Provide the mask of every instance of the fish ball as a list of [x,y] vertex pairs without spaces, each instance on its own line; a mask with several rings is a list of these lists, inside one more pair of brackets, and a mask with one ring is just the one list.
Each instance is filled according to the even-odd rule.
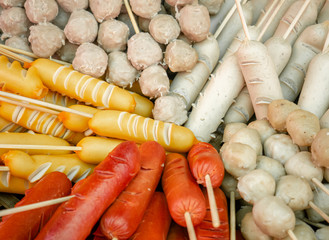
[[319,240],[327,240],[329,235],[329,226],[321,228],[320,228],[316,230],[315,235],[316,233],[316,239]]
[[162,44],[167,44],[178,37],[180,33],[180,27],[178,23],[174,17],[170,15],[166,14],[158,14],[150,21],[149,28],[150,33],[154,39],[158,42]]
[[230,198],[230,193],[233,192],[236,200],[241,199],[240,193],[239,192],[237,188],[238,180],[231,175],[227,172],[225,172],[223,180],[221,186],[221,188],[225,194],[227,198]]
[[311,147],[312,159],[313,163],[317,166],[328,168],[329,166],[329,128],[324,128],[319,131],[316,135],[312,143]]
[[114,0],[89,0],[89,4],[91,11],[99,23],[103,22],[104,20],[113,19],[119,16],[122,6],[122,1]]
[[58,5],[55,0],[41,0],[37,1],[33,0],[26,0],[24,4],[26,14],[31,23],[36,23],[49,22],[53,20],[54,20],[58,13]]
[[249,123],[248,126],[250,128],[257,130],[261,138],[261,143],[264,144],[265,140],[269,137],[277,133],[275,129],[272,127],[267,119],[262,119],[260,120],[256,120]]
[[3,39],[14,36],[27,36],[28,31],[29,27],[31,24],[28,18],[27,17],[24,9],[20,7],[13,7],[6,9],[2,10],[0,17],[0,29],[2,30],[3,34],[0,39]]
[[229,141],[234,134],[242,128],[247,127],[248,126],[244,123],[234,122],[226,124],[226,125],[224,129],[223,137],[223,141],[224,143]]
[[245,240],[271,240],[272,238],[266,234],[261,231],[261,230],[256,224],[254,220],[252,212],[248,212],[244,217],[241,222],[241,232]]
[[161,9],[161,0],[151,0],[153,1],[147,0],[130,0],[130,3],[132,11],[138,16],[145,18],[151,18],[155,16]]
[[276,182],[277,181],[278,181],[280,177],[285,175],[285,169],[283,165],[277,160],[264,156],[257,156],[257,162],[256,169],[262,169],[266,171],[272,175]]
[[262,145],[260,136],[257,130],[250,128],[246,127],[248,128],[243,128],[238,131],[231,137],[230,142],[237,142],[249,145],[251,147],[256,151],[257,155],[262,155]]
[[[315,188],[315,190],[313,190],[314,197],[312,202],[326,214],[328,215],[329,213],[329,196],[323,191],[321,189]],[[316,211],[311,208],[307,208],[309,209],[306,209],[306,212],[309,220],[313,222],[320,222],[324,221],[323,217],[319,215]],[[328,190],[329,188],[329,184],[324,184],[324,185]]]

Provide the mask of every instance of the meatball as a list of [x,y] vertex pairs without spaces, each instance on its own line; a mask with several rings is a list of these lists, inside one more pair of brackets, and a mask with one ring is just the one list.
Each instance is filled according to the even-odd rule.
[[178,20],[182,31],[186,37],[195,42],[200,42],[206,39],[209,33],[210,25],[210,18],[209,13],[206,7],[202,5],[187,5],[183,7],[179,13],[179,17]]
[[140,77],[139,80],[139,84],[143,94],[151,98],[156,98],[167,94],[169,90],[169,83],[170,85],[169,79],[166,72],[163,67],[162,67],[158,65],[152,65],[147,68],[142,72]]
[[58,3],[63,10],[70,13],[76,10],[85,9],[87,9],[88,5],[88,0],[57,0]]
[[58,13],[56,17],[52,22],[54,24],[59,27],[59,28],[64,29],[69,19],[70,15],[70,13],[66,12],[60,7],[58,9]]
[[114,0],[89,0],[89,3],[91,11],[94,15],[97,21],[101,23],[105,20],[112,19],[116,18],[120,13],[122,6],[122,1]]
[[192,4],[193,2],[193,0],[165,0],[165,2],[169,5],[173,7],[176,6],[183,6],[188,4]]
[[124,50],[126,49],[129,34],[129,30],[128,26],[124,23],[120,21],[114,19],[110,19],[105,21],[100,24],[99,28],[97,41],[100,46],[108,53],[113,51]]
[[254,149],[256,151],[257,155],[262,155],[262,145],[260,136],[257,130],[250,128],[246,127],[248,128],[242,128],[238,131],[230,138],[230,142],[237,142],[242,143],[248,145]]
[[154,39],[158,42],[162,44],[167,44],[178,37],[180,33],[180,28],[178,23],[175,18],[170,15],[166,14],[158,14],[150,21],[149,28],[150,33]]
[[161,9],[161,0],[130,0],[130,3],[132,11],[137,15],[144,18],[151,18],[155,16]]
[[199,3],[207,7],[207,8],[209,12],[209,14],[214,15],[218,13],[221,7],[223,2],[225,1],[223,0],[200,0],[200,2]]
[[24,5],[27,17],[32,23],[36,23],[49,22],[53,20],[54,20],[58,13],[58,6],[55,0],[41,0],[37,1],[33,0],[26,0],[25,4]]
[[257,130],[261,137],[261,141],[263,145],[265,141],[268,137],[269,137],[277,133],[274,129],[270,124],[268,120],[267,119],[263,119],[261,120],[257,120],[253,121],[248,124],[248,127]]
[[3,8],[20,7],[23,7],[25,0],[0,0],[0,6]]
[[128,42],[128,48],[127,50],[128,58],[134,67],[138,70],[143,70],[149,66],[153,64],[159,63],[162,59],[163,57],[162,50],[157,42],[153,39],[149,33],[145,33],[141,32],[137,34],[136,34],[129,39]]
[[68,41],[66,41],[65,45],[57,52],[61,60],[67,62],[72,63],[73,60],[75,56],[76,51],[79,46],[80,45],[73,44]]
[[247,125],[245,123],[233,122],[225,125],[223,136],[223,142],[228,142],[234,134],[242,128],[247,127]]
[[257,161],[256,169],[262,169],[266,171],[272,175],[276,181],[279,180],[280,177],[285,175],[285,169],[282,163],[281,163],[277,160],[264,156],[258,156],[256,161]]
[[138,75],[138,71],[132,66],[127,57],[127,54],[123,52],[117,51],[113,51],[115,52],[111,52],[108,56],[108,69],[106,79],[109,82],[122,87],[125,87],[132,84],[136,79]]
[[15,48],[23,50],[28,52],[32,52],[31,47],[30,49],[29,43],[27,39],[28,38],[22,37],[14,36],[10,38],[9,38],[5,41],[5,45]]
[[266,234],[262,232],[256,224],[253,218],[253,216],[251,212],[248,212],[244,217],[241,222],[241,232],[245,240],[271,240],[272,238]]
[[105,72],[107,67],[108,61],[108,57],[106,53],[103,49],[92,43],[83,43],[78,47],[76,52],[75,57],[73,60],[72,65],[74,69],[84,74],[86,74],[94,77],[97,78],[101,77]]
[[2,30],[3,34],[1,38],[3,39],[14,36],[27,36],[29,27],[31,24],[27,17],[24,9],[20,7],[13,7],[6,9],[2,10],[0,17],[0,29]]
[[178,72],[191,71],[196,64],[198,59],[198,55],[196,51],[193,47],[182,40],[175,40],[167,45],[165,53],[165,61],[169,68],[172,72]]
[[30,27],[30,35],[28,39],[31,44],[31,46],[33,53],[40,57],[42,57],[47,58],[51,56],[62,47],[65,43],[65,36],[62,30],[53,24],[51,23],[40,23],[42,24],[35,25]]
[[328,168],[329,166],[329,130],[328,128],[324,128],[319,131],[316,135],[314,140],[313,141],[311,146],[312,160],[316,166],[324,167]]
[[98,30],[98,24],[93,15],[89,12],[85,10],[76,10],[71,13],[71,14],[68,22],[64,29],[64,32],[67,38],[71,43],[80,45],[80,44],[88,42],[92,42],[96,39]]

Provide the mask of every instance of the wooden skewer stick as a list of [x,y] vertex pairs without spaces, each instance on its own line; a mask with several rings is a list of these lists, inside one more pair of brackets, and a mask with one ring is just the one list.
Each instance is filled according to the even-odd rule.
[[0,144],[0,149],[16,149],[35,150],[52,150],[77,151],[81,151],[82,149],[82,147],[74,146],[68,146],[50,145],[34,145],[16,144]]
[[299,240],[297,238],[291,229],[287,231],[289,237],[293,240]]
[[0,91],[0,96],[2,96],[15,99],[18,100],[24,101],[38,105],[64,112],[68,112],[76,114],[85,117],[90,118],[94,117],[92,116],[94,115],[83,112],[72,109],[54,104],[34,99],[33,99],[18,95],[2,91]]
[[235,203],[235,192],[233,191],[231,192],[230,193],[230,240],[236,240],[236,220]]
[[5,166],[0,166],[0,172],[8,172],[9,171],[9,167]]
[[313,178],[311,179],[313,183],[326,193],[328,196],[329,194],[329,189],[326,188],[323,184],[324,183],[321,183],[317,178]]
[[257,39],[257,41],[260,41],[264,35],[269,26],[272,22],[274,18],[278,12],[285,1],[286,0],[281,0],[273,12],[273,13],[266,23],[264,27],[263,26],[262,30]]
[[50,200],[43,201],[36,203],[26,205],[8,209],[2,210],[0,210],[0,217],[5,216],[7,215],[21,212],[35,209],[52,205],[60,203],[67,201],[72,198],[76,196],[75,195],[71,195],[69,196],[63,197]]
[[23,63],[29,63],[33,62],[29,59],[22,56],[18,54],[16,54],[10,51],[5,49],[2,47],[0,47],[0,54],[2,54],[15,60]]
[[313,222],[306,218],[301,218],[303,219],[299,219],[301,220],[308,224],[317,228],[320,228],[327,227],[327,225],[320,223]]
[[133,13],[129,4],[128,0],[124,0],[125,8],[126,6],[127,12],[128,14],[134,29],[136,34],[139,33],[140,33],[140,31],[137,24]]
[[189,212],[185,212],[184,215],[187,227],[187,229],[189,237],[190,240],[197,240],[194,228],[192,221],[191,216]]
[[265,22],[266,22],[272,11],[277,4],[279,0],[274,0],[271,5],[270,7],[263,17],[256,25],[257,28],[261,28]]
[[310,200],[309,205],[314,211],[316,211],[328,224],[329,222],[329,216],[325,213],[317,206],[311,201]]
[[205,177],[207,193],[208,195],[210,210],[211,211],[212,223],[213,227],[218,228],[220,225],[220,221],[218,213],[217,205],[216,202],[212,185],[211,180],[209,175],[208,173]]
[[301,8],[296,15],[294,19],[283,36],[283,39],[286,40],[289,35],[294,27],[295,27],[300,18],[305,11],[308,6],[309,5],[311,0],[306,0],[302,6]]
[[251,39],[248,28],[246,22],[245,18],[244,17],[242,8],[239,0],[235,0],[235,1],[239,15],[242,25],[245,35],[247,40],[250,41]]
[[326,40],[323,47],[322,51],[323,53],[328,49],[329,45],[329,31],[328,34],[326,38]]

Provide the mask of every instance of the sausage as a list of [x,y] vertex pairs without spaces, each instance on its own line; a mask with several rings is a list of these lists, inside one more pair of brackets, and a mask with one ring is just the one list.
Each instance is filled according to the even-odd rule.
[[17,194],[24,194],[27,189],[31,188],[34,184],[32,184],[28,181],[26,179],[20,178],[10,175],[10,173],[6,171],[1,171],[0,174],[0,192],[10,193]]
[[216,239],[229,240],[230,238],[228,215],[227,202],[226,197],[224,193],[221,189],[217,187],[218,188],[214,188],[214,193],[219,215],[220,221],[221,222],[219,227],[215,229],[212,225],[212,220],[207,193],[205,189],[203,189],[203,193],[206,199],[207,207],[207,212],[205,217],[203,221],[199,225],[195,227],[195,232],[198,240],[207,240]]
[[171,224],[167,238],[167,240],[187,240],[189,239],[187,229],[182,227],[174,222],[171,223],[173,224]]
[[167,201],[169,210],[172,217],[175,222],[180,225],[186,227],[186,224],[184,216],[185,212],[189,212],[190,213],[193,225],[195,226],[201,223],[206,214],[206,206],[205,199],[200,188],[192,176],[189,169],[187,160],[183,155],[175,153],[171,153],[167,155],[163,174],[162,179],[162,184],[163,190],[166,196]]
[[143,143],[140,147],[141,159],[141,169],[137,175],[129,184],[125,190],[121,193],[117,199],[103,215],[100,222],[100,227],[103,234],[108,238],[127,239],[135,232],[139,224],[142,220],[144,214],[160,179],[166,157],[164,148],[159,143],[152,141]]
[[198,184],[202,184],[205,188],[206,186],[205,176],[209,174],[213,189],[214,188],[219,187],[223,181],[225,169],[224,171],[224,165],[220,156],[216,149],[210,144],[205,142],[199,142],[192,146],[189,152],[187,157],[189,164],[191,172]]
[[66,240],[85,239],[90,233],[93,227],[104,212],[139,171],[140,167],[140,153],[136,144],[131,141],[126,141],[117,146],[95,169],[93,173],[87,178],[77,183],[72,190],[72,194],[77,196],[62,204],[57,210],[53,216],[45,226],[41,230],[35,240],[48,239],[57,239]]
[[[14,240],[29,239],[34,239],[40,229],[49,219],[58,206],[59,204],[45,207],[27,211],[5,216],[0,224],[0,239],[10,239]],[[46,175],[37,183],[33,187],[26,191],[26,194],[22,200],[15,205],[15,207],[21,206],[34,203],[41,201],[51,200],[51,199],[63,197],[70,194],[72,185],[70,181],[65,174],[58,172],[53,172]]]
[[144,215],[143,219],[139,225],[138,228],[134,234],[130,239],[132,240],[155,239],[167,239],[167,235],[170,227],[171,219],[166,200],[165,195],[161,192],[155,192]]
[[136,104],[134,98],[128,91],[106,82],[75,71],[70,67],[64,66],[48,59],[37,59],[32,64],[32,66],[36,67],[44,85],[53,91],[57,91],[63,94],[81,101],[89,103],[95,106],[131,112],[134,110]]
[[26,130],[26,129],[12,122],[8,121],[1,117],[0,118],[0,132],[25,132]]
[[76,154],[54,155],[29,155],[23,151],[15,150],[11,150],[1,156],[2,161],[8,166],[12,175],[18,177],[23,178],[32,182],[39,180],[45,173],[56,171],[64,172],[70,180],[76,182],[86,177],[91,174],[95,166],[96,165],[84,163],[83,161],[80,161]]

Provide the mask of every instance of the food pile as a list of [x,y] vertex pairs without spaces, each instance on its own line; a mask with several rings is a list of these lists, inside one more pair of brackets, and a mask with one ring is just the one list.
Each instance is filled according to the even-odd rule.
[[0,24],[2,44],[0,48],[0,137],[1,171],[0,192],[18,195],[14,210],[24,205],[64,197],[63,203],[3,216],[0,225],[0,240],[15,236],[19,239],[219,239],[327,239],[329,228],[329,186],[329,100],[328,96],[329,56],[329,2],[324,0],[245,0],[241,1],[229,0],[153,0],[102,0],[41,0],[0,0]]

